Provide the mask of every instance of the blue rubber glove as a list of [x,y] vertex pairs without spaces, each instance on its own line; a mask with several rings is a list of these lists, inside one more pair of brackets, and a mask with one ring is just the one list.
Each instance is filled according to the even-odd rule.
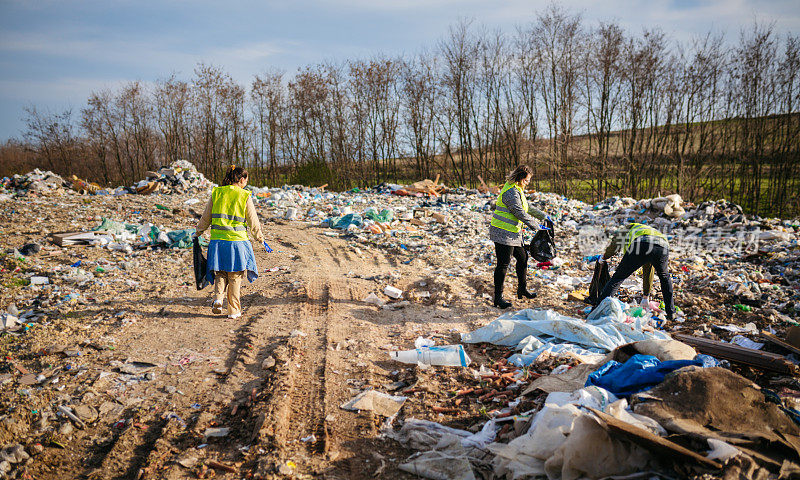
[[272,253],[273,251],[269,246],[265,240],[263,243],[263,245],[267,253]]

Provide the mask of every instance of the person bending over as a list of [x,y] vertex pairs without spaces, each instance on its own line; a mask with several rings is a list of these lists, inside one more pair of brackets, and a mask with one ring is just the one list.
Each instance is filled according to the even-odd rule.
[[601,261],[606,261],[620,251],[624,251],[623,256],[616,270],[598,297],[598,304],[606,298],[615,294],[623,281],[642,268],[643,284],[643,304],[647,303],[652,290],[654,271],[659,278],[666,311],[667,319],[673,321],[675,310],[674,306],[672,281],[668,272],[669,256],[669,244],[665,236],[653,227],[636,223],[630,223],[614,233]]

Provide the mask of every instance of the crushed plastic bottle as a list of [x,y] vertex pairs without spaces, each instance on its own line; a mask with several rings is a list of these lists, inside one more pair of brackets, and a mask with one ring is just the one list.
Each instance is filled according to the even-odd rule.
[[428,346],[411,350],[401,351],[393,351],[389,353],[390,359],[404,363],[443,366],[457,366],[466,367],[472,362],[464,350],[462,345],[445,345],[443,346]]

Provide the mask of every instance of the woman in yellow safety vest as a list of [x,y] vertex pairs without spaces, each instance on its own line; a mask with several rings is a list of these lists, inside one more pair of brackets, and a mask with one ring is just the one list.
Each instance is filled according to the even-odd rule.
[[503,286],[512,255],[516,260],[516,271],[518,279],[517,298],[535,298],[536,294],[528,291],[526,277],[528,256],[523,246],[522,239],[522,227],[523,223],[535,232],[542,228],[533,217],[544,220],[547,216],[539,210],[528,206],[524,190],[531,180],[532,170],[526,165],[520,165],[511,172],[497,199],[496,205],[489,228],[490,239],[495,243],[497,262],[494,272],[494,306],[504,309],[510,307],[511,303],[503,299]]
[[248,180],[247,170],[231,165],[227,172],[222,185],[214,188],[196,230],[195,236],[199,236],[210,227],[211,231],[211,240],[208,247],[208,279],[214,283],[214,297],[212,308],[214,314],[222,314],[223,298],[227,289],[227,306],[228,318],[237,318],[241,316],[240,288],[245,274],[251,283],[259,276],[253,249],[247,234],[248,227],[255,240],[263,243],[268,252],[272,251],[264,240],[259,220],[249,191],[244,189]]
[[654,271],[659,278],[666,311],[667,319],[672,321],[675,313],[673,294],[673,285],[668,271],[669,259],[669,244],[665,235],[654,228],[643,224],[631,223],[615,232],[601,260],[606,261],[620,251],[625,252],[616,270],[598,297],[598,304],[604,299],[615,294],[622,282],[642,267],[643,285],[643,305],[648,304],[653,283]]

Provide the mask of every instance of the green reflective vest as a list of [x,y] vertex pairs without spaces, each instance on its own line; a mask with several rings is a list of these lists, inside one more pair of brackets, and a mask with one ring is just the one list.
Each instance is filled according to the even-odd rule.
[[516,188],[520,195],[522,203],[522,208],[526,213],[528,210],[528,204],[523,189],[515,183],[506,183],[502,189],[497,199],[496,205],[490,225],[504,230],[517,233],[521,231],[522,227],[522,222],[516,218],[504,204],[502,198],[504,193],[511,188]]
[[625,251],[627,252],[634,241],[639,237],[649,235],[666,239],[666,237],[659,231],[652,227],[643,224],[635,223],[631,223],[629,226],[629,230],[625,237]]
[[211,240],[218,240],[235,241],[248,240],[246,221],[246,211],[247,201],[250,196],[250,192],[233,185],[212,188],[212,197]]

